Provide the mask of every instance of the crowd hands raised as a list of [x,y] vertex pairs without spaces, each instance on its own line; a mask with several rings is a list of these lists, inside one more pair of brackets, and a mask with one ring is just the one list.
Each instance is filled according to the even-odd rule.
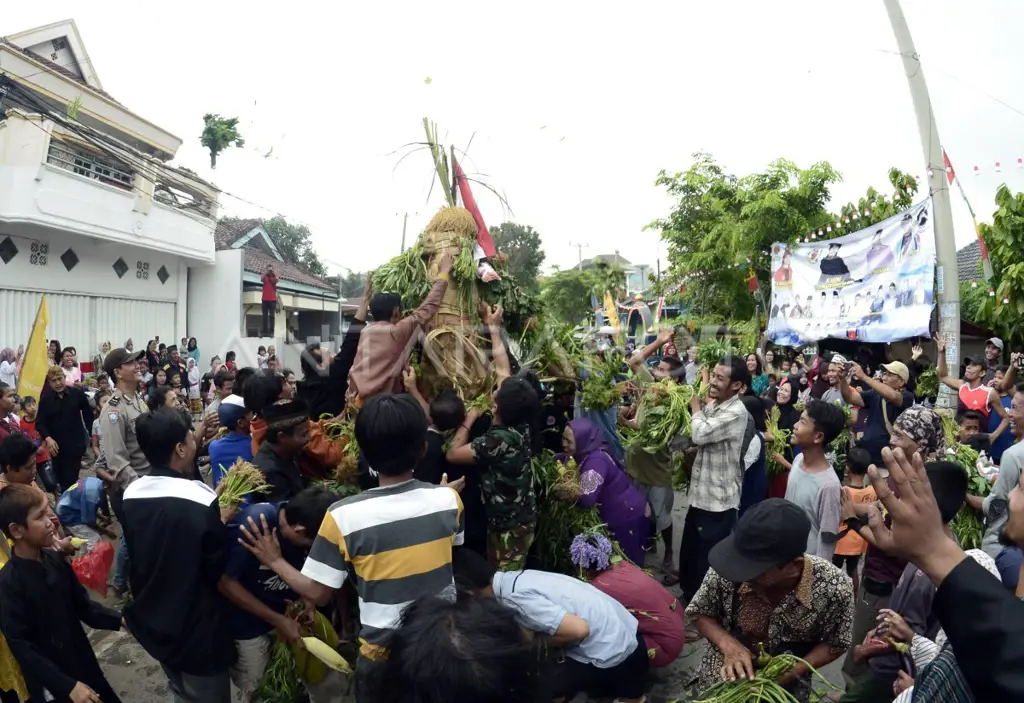
[[[853,665],[895,655],[896,669],[883,676],[854,671],[842,701],[920,699],[937,700],[1024,700],[1024,606],[993,572],[959,547],[947,527],[966,497],[966,479],[943,461],[933,411],[913,405],[906,363],[882,364],[878,377],[844,359],[786,362],[767,349],[701,367],[694,347],[672,355],[675,334],[669,329],[628,357],[629,374],[641,392],[659,380],[707,386],[689,400],[692,428],[685,441],[654,448],[625,446],[622,433],[642,426],[637,404],[592,413],[563,393],[547,392],[529,373],[515,372],[501,331],[502,307],[481,308],[495,384],[488,408],[468,407],[451,391],[428,399],[408,358],[410,342],[436,312],[452,269],[445,260],[429,297],[408,316],[388,294],[368,295],[337,356],[315,346],[306,350],[299,386],[275,369],[219,368],[211,374],[212,398],[197,432],[166,390],[130,427],[138,452],[109,479],[129,546],[125,558],[135,602],[125,612],[131,631],[163,667],[177,701],[228,701],[230,679],[249,701],[269,661],[271,636],[297,643],[305,627],[285,613],[287,600],[327,609],[346,638],[361,628],[354,691],[359,702],[563,701],[582,691],[635,703],[646,699],[649,667],[672,663],[688,640],[707,639],[698,688],[758,678],[763,655],[801,657],[777,682],[801,701],[811,697],[815,671],[847,653]],[[579,462],[579,507],[597,507],[609,537],[586,534],[572,556],[580,571],[570,576],[534,568],[539,505],[530,462],[545,446]],[[13,547],[13,564],[41,562],[70,589],[62,627],[121,627],[121,614],[86,605],[65,564],[45,557],[58,528],[43,526],[44,504],[23,491],[0,491],[0,516]],[[117,701],[89,651],[68,657],[42,647],[42,659],[56,659],[63,678],[27,653],[35,637],[7,607],[0,607],[0,625],[29,683],[78,701]],[[853,611],[877,581],[867,567],[858,588],[834,562],[837,544],[850,533],[897,562],[887,603],[870,612],[871,627],[858,634]],[[324,424],[351,417],[360,452],[360,493],[345,499],[310,481],[310,465],[338,464],[339,455],[313,447]],[[236,460],[251,461],[267,479],[263,493],[240,505],[221,506],[224,468]],[[1024,488],[1019,470],[1000,473],[1006,491],[998,537],[1006,546],[1024,544]],[[826,447],[858,417],[838,412],[828,397],[864,412],[863,446],[846,457],[847,487],[839,486]],[[690,470],[687,515],[676,569],[672,529],[672,460],[678,455]],[[793,449],[765,457],[774,440],[764,421],[771,405],[778,405]],[[663,540],[662,584],[642,570],[650,540]],[[137,379],[121,356],[110,377],[124,395]],[[917,577],[927,578],[932,592],[923,610],[896,605],[925,591]],[[222,472],[198,481],[196,459],[205,452]],[[5,444],[0,459],[10,484],[22,469]],[[772,486],[765,472],[768,457],[784,468],[781,488]],[[999,422],[992,441],[1017,421],[999,402]],[[336,700],[337,691],[306,686],[310,700]],[[0,572],[0,590],[18,574],[9,567]],[[976,389],[979,372],[971,370],[961,384]],[[537,657],[542,644],[564,657]],[[681,584],[682,600],[664,588]],[[368,307],[376,322],[363,325]]]

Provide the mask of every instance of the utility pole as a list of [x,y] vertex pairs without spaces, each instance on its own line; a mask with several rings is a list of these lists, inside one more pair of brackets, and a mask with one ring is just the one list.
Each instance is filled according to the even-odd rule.
[[583,259],[582,254],[582,248],[589,248],[589,245],[584,243],[572,243],[570,242],[569,246],[573,246],[577,247],[579,260],[578,269],[580,271],[584,270],[582,268]]
[[[950,368],[958,368],[960,356],[960,300],[956,250],[948,184],[946,177],[942,148],[920,58],[916,52],[910,31],[898,0],[883,0],[888,14],[902,60],[914,106],[920,138],[929,176],[929,186],[934,210],[933,219],[937,265],[937,298],[939,305],[939,333],[946,343],[946,360]],[[944,409],[956,407],[956,394],[940,382],[936,406]]]
[[401,244],[401,248],[400,253],[404,253],[405,249],[408,216],[407,212],[403,214],[403,222]]

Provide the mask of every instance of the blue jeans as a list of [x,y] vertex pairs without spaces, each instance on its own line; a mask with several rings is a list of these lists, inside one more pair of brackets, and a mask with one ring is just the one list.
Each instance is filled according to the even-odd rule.
[[1007,547],[1000,552],[995,561],[1004,586],[1011,591],[1015,591],[1018,585],[1022,560],[1024,556],[1020,547],[1015,546],[1011,547]]
[[123,536],[116,555],[115,564],[115,573],[113,579],[113,586],[116,590],[121,591],[125,590],[128,586],[128,564],[129,558],[125,540]]

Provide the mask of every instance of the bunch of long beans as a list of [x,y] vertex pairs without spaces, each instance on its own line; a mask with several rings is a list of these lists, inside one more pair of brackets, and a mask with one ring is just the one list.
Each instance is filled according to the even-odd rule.
[[740,679],[720,682],[700,694],[694,703],[751,703],[755,702],[774,703],[800,703],[798,699],[777,682],[798,664],[802,664],[810,670],[812,678],[817,678],[829,688],[835,688],[821,674],[802,659],[789,654],[783,654],[771,657],[763,653],[757,661],[761,667],[755,673],[754,679]]
[[692,385],[680,384],[672,380],[665,380],[650,385],[644,391],[637,413],[641,418],[640,428],[626,439],[626,445],[630,447],[638,447],[650,453],[655,453],[668,447],[669,442],[678,436],[689,436],[691,432],[691,414],[690,403],[696,391]]

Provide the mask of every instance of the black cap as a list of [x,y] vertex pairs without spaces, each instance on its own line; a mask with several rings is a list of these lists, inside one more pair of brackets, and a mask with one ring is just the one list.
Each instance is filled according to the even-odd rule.
[[747,583],[758,577],[770,568],[781,565],[798,557],[805,553],[811,525],[810,519],[800,507],[784,499],[773,498],[762,501],[748,509],[738,522],[732,534],[721,541],[709,553],[709,564],[722,577],[734,583]]
[[145,353],[145,351],[131,352],[124,348],[118,348],[109,352],[104,359],[103,366],[104,372],[112,379],[114,379],[114,370],[125,364],[138,361]]

